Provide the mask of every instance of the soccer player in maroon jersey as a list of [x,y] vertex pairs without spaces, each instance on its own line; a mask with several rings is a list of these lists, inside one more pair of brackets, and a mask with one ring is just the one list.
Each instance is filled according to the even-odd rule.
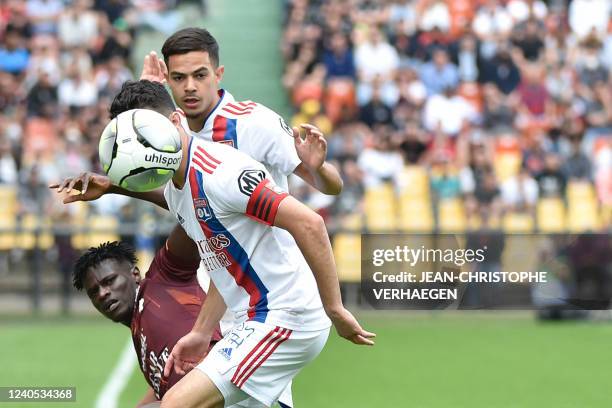
[[[98,311],[111,320],[131,328],[132,337],[140,368],[150,388],[138,405],[147,404],[161,399],[167,390],[183,377],[173,373],[167,378],[163,378],[163,369],[169,353],[180,338],[191,330],[206,295],[198,283],[196,274],[200,258],[194,243],[186,234],[180,226],[176,226],[167,240],[165,246],[158,251],[143,279],[138,268],[134,248],[123,242],[109,242],[88,250],[77,261],[74,269],[73,280],[74,287],[79,290],[85,290],[92,303]],[[217,330],[210,346],[222,337]]]
[[[131,328],[132,337],[140,368],[150,388],[138,404],[139,408],[160,401],[166,391],[184,376],[173,373],[167,378],[162,377],[164,366],[170,352],[178,340],[192,329],[206,295],[198,283],[196,275],[200,257],[194,242],[189,238],[181,227],[177,225],[170,234],[164,247],[159,250],[143,279],[138,268],[134,248],[123,242],[109,242],[88,250],[76,262],[73,275],[73,286],[79,290],[85,290],[95,308],[108,319]],[[291,392],[289,386],[278,403],[282,407],[288,408],[292,406]],[[210,348],[222,337],[218,330],[211,343]]]

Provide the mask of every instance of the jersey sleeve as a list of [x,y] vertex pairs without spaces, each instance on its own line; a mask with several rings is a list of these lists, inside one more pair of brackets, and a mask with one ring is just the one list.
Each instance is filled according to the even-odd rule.
[[211,195],[219,209],[225,214],[242,213],[259,222],[269,225],[273,225],[279,205],[288,194],[275,184],[263,165],[247,156],[242,156],[241,165],[228,165],[221,169],[223,174],[213,186],[214,190]]
[[260,106],[253,116],[240,125],[239,132],[240,138],[239,143],[240,149],[246,152],[253,158],[269,167],[275,168],[285,175],[290,175],[301,162],[295,149],[293,136],[291,128],[286,124],[282,117],[264,106]]
[[190,262],[180,258],[170,252],[165,244],[156,254],[147,274],[147,278],[161,279],[167,282],[175,282],[184,283],[196,279],[197,270],[199,266],[199,261]]

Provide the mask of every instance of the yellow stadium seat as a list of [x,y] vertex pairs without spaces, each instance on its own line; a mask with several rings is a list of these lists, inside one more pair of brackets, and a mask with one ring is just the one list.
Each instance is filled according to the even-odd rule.
[[430,232],[434,230],[434,223],[433,214],[430,201],[428,200],[413,198],[408,195],[403,193],[400,197],[399,208],[400,206],[400,226],[401,230],[409,232]]
[[604,226],[608,228],[612,225],[612,204],[606,204],[608,205],[603,205],[601,209],[601,219]]
[[564,232],[566,228],[566,212],[564,204],[560,198],[544,198],[539,200],[537,207],[537,227],[540,232],[554,233],[557,232]]
[[344,230],[356,231],[357,232],[361,231],[363,227],[363,216],[360,211],[352,214],[350,214],[342,217],[340,221],[340,228]]
[[361,238],[359,234],[353,234],[339,233],[334,237],[333,248],[337,269],[338,277],[341,282],[360,282],[361,276]]
[[[70,204],[71,219],[72,225],[75,229],[87,228],[88,224],[88,217],[90,206],[89,202],[83,202],[79,201],[74,203]],[[86,231],[81,232],[77,232],[72,235],[71,240],[72,246],[77,249],[85,249],[89,248],[89,241]]]
[[494,169],[497,179],[502,182],[518,174],[521,164],[521,157],[520,152],[509,151],[507,152],[499,153],[495,155],[494,165]]
[[533,232],[535,225],[534,221],[534,217],[530,214],[526,213],[521,213],[511,212],[504,215],[502,222],[503,230],[508,233],[529,233]]
[[450,199],[446,200],[440,200],[438,207],[438,227],[441,232],[463,232],[466,228],[466,218],[465,209],[463,203],[460,199]]
[[16,235],[14,231],[13,231],[16,227],[16,217],[12,216],[6,216],[6,214],[0,213],[0,250],[10,250],[16,247]]
[[376,232],[391,231],[397,228],[397,206],[395,193],[391,185],[386,184],[366,189],[364,200],[366,220],[366,226],[369,231]]
[[585,200],[592,200],[596,199],[595,189],[589,182],[573,181],[568,184],[566,192],[569,206],[574,202]]
[[[53,246],[54,240],[53,236],[51,233],[51,220],[48,218],[42,218],[33,214],[26,214],[21,221],[21,230],[17,240],[17,246],[26,250],[31,250],[38,246],[39,249],[48,249]],[[36,230],[38,230],[38,240],[36,234]]]
[[119,224],[117,218],[113,216],[96,215],[91,217],[87,220],[90,231],[88,238],[88,246],[97,246],[106,242],[119,240],[119,236],[117,235]]
[[17,195],[17,191],[16,187],[12,186],[4,185],[0,185],[0,215],[8,217],[15,217],[18,207]]
[[568,209],[568,228],[570,232],[576,232],[597,231],[601,226],[601,221],[599,215],[598,206],[595,198],[589,199],[586,198],[579,201],[575,201],[569,204]]
[[425,167],[413,165],[411,166],[405,166],[399,177],[400,192],[402,196],[417,198],[429,199],[430,195],[429,179]]

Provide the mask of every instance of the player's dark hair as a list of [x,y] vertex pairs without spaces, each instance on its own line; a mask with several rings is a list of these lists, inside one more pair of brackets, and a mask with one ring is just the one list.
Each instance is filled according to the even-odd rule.
[[115,97],[112,102],[109,110],[110,118],[113,119],[121,113],[133,109],[151,109],[165,116],[169,116],[175,109],[175,106],[169,94],[163,85],[157,82],[153,82],[148,80],[140,80],[138,81],[128,81],[123,84],[121,90]]
[[185,54],[194,51],[203,51],[208,53],[211,62],[214,67],[218,67],[219,61],[219,47],[216,39],[212,36],[208,30],[200,28],[191,27],[177,31],[168,38],[163,45],[162,53],[167,66],[171,55]]
[[78,290],[83,290],[83,281],[87,272],[91,268],[96,267],[105,260],[113,259],[119,262],[127,262],[133,265],[137,264],[137,259],[134,248],[128,244],[124,242],[113,241],[104,243],[96,247],[90,247],[76,262],[73,272],[73,286]]

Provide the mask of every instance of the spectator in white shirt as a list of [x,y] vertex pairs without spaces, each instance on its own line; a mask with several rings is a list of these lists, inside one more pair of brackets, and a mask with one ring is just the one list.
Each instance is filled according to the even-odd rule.
[[15,185],[18,180],[18,172],[16,162],[11,150],[11,145],[8,139],[0,136],[0,184],[8,184]]
[[91,48],[99,33],[98,26],[98,15],[90,9],[92,5],[92,0],[75,0],[70,7],[65,10],[59,18],[58,27],[58,31],[59,37],[64,47],[84,46],[88,48]]
[[467,123],[476,121],[477,117],[477,112],[471,104],[461,96],[456,94],[456,89],[452,87],[447,87],[443,94],[434,95],[429,98],[424,106],[423,121],[426,129],[433,132],[440,130],[444,133],[451,136],[456,136]]
[[33,29],[36,34],[54,34],[57,30],[57,22],[59,15],[64,11],[64,3],[60,0],[28,0],[26,6],[27,15],[33,23]]
[[612,3],[610,0],[574,0],[570,3],[568,20],[573,33],[580,39],[586,38],[590,34],[595,33],[599,38],[603,38],[607,31],[610,18],[610,14]]
[[58,88],[58,95],[60,104],[72,108],[80,108],[95,104],[98,98],[98,91],[95,82],[83,76],[79,69],[71,68],[66,78],[62,80]]
[[499,37],[506,37],[512,29],[513,25],[512,17],[504,7],[500,5],[498,0],[488,0],[477,12],[473,21],[472,26],[475,33],[483,40],[488,41],[492,41]]
[[426,6],[421,16],[419,26],[424,31],[430,31],[436,28],[443,32],[448,32],[451,24],[451,20],[448,7],[444,1],[440,0],[425,0]]
[[403,169],[403,160],[401,155],[391,144],[388,127],[380,126],[374,130],[373,141],[373,146],[365,148],[359,156],[357,163],[364,176],[364,183],[366,188],[375,187],[386,182],[392,182],[396,187],[399,176]]
[[546,18],[548,11],[546,4],[540,0],[510,0],[507,5],[507,10],[517,24],[518,23],[527,20],[530,16],[542,21]]
[[506,210],[513,211],[532,211],[534,208],[538,198],[538,185],[536,181],[529,173],[527,169],[523,167],[518,174],[505,181],[501,186],[501,192],[502,202]]
[[369,83],[379,76],[384,83],[393,78],[399,66],[400,59],[396,49],[386,41],[379,29],[375,27],[371,27],[368,34],[368,40],[356,47],[355,56],[355,64],[361,81]]

